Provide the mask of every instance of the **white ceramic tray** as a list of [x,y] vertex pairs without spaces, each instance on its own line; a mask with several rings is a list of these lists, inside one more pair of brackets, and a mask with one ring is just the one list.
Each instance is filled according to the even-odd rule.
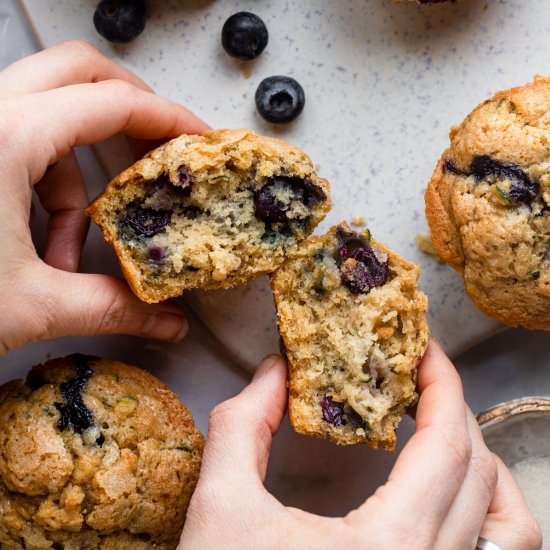
[[[415,234],[426,231],[422,192],[439,155],[446,145],[450,126],[460,121],[473,107],[496,90],[524,82],[547,68],[547,30],[550,26],[550,11],[547,0],[510,0],[506,2],[462,0],[450,5],[423,7],[383,0],[290,0],[283,2],[180,0],[149,0],[151,17],[142,36],[128,46],[114,47],[96,35],[91,18],[97,0],[21,0],[42,43],[47,46],[72,38],[85,38],[111,57],[131,68],[162,94],[184,103],[215,127],[249,127],[260,132],[278,135],[306,150],[333,185],[334,208],[319,230],[351,216],[364,216],[377,238],[423,267],[422,286],[430,298],[430,328],[453,356],[500,329],[498,324],[478,311],[464,293],[461,277],[416,249]],[[261,356],[278,348],[272,301],[266,280],[261,279],[249,286],[229,291],[188,294],[188,302],[242,366],[251,369]],[[273,74],[286,74],[296,77],[306,89],[307,103],[302,117],[288,128],[276,129],[264,123],[255,112],[253,96],[260,79]],[[270,34],[269,46],[260,58],[246,67],[227,57],[219,45],[220,26],[231,13],[244,9],[256,12],[266,21]],[[114,173],[127,162],[116,143],[97,148],[107,172]]]

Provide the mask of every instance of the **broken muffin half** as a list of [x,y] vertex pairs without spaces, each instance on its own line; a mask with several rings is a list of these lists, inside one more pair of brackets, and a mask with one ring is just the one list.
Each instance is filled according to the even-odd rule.
[[416,368],[427,347],[429,333],[426,320],[427,298],[418,288],[419,268],[372,239],[368,230],[360,234],[353,231],[343,222],[324,235],[311,237],[301,244],[296,254],[272,275],[272,285],[276,304],[279,328],[289,367],[289,418],[296,431],[342,444],[365,443],[373,447],[395,448],[395,430],[407,408],[416,402]]
[[188,288],[226,288],[245,283],[258,276],[274,271],[297,245],[309,235],[330,209],[329,183],[316,175],[312,162],[303,152],[281,140],[258,135],[248,130],[218,130],[199,135],[183,135],[157,148],[110,182],[104,191],[88,208],[88,213],[101,228],[105,239],[114,247],[127,280],[138,297],[147,302],[156,302],[180,295]]

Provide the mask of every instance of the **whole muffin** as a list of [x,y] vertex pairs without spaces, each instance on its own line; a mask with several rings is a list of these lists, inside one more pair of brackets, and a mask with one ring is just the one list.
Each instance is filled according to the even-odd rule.
[[372,447],[394,448],[396,441],[395,431],[404,411],[418,399],[415,391],[417,366],[426,349],[429,333],[425,317],[427,306],[426,296],[418,289],[419,268],[371,238],[369,233],[360,234],[353,231],[343,222],[324,235],[311,237],[301,244],[298,250],[272,277],[280,333],[289,368],[289,418],[296,431],[342,444],[365,443]]
[[191,414],[173,393],[158,380],[143,370],[113,361],[73,354],[33,368],[25,382],[14,381],[0,386],[0,545],[7,549],[153,549],[176,549],[187,507],[198,478],[204,439],[195,428]]
[[283,262],[287,254],[309,235],[330,209],[329,182],[318,177],[311,161],[303,152],[283,141],[258,135],[248,130],[217,130],[200,135],[183,135],[163,145],[150,153],[108,184],[104,192],[89,207],[88,212],[102,230],[106,241],[113,245],[129,284],[140,299],[149,302],[156,302],[179,295],[191,288],[226,288],[244,283],[260,275],[272,272]]
[[433,242],[441,258],[463,274],[467,292],[482,311],[509,325],[520,325],[533,329],[550,330],[550,78],[537,77],[533,83],[501,92],[477,107],[458,128],[454,128],[450,134],[451,144],[439,161],[425,194],[426,214],[432,233]]

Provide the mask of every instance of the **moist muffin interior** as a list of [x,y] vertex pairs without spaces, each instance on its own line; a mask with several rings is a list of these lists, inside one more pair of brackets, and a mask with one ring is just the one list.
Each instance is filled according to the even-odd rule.
[[123,185],[114,185],[92,205],[92,215],[102,227],[108,239],[117,241],[117,252],[129,266],[140,297],[152,302],[155,292],[164,298],[179,294],[186,288],[217,288],[234,286],[261,274],[273,271],[291,250],[313,230],[329,208],[328,184],[316,176],[309,160],[302,153],[282,142],[260,138],[258,144],[245,132],[225,131],[219,141],[205,142],[196,137],[184,136],[168,144],[168,149],[138,163],[136,170],[128,174]]
[[[394,447],[395,429],[406,408],[415,402],[416,366],[427,345],[427,328],[424,317],[427,306],[426,297],[417,290],[418,267],[402,260],[367,235],[359,235],[350,231],[348,225],[342,224],[323,237],[312,237],[302,244],[296,258],[286,262],[273,278],[280,327],[290,364],[290,416],[294,426],[299,431],[332,439],[338,443],[368,442],[373,446]],[[349,267],[356,269],[351,276],[362,277],[363,269],[356,271],[367,256],[377,265],[366,265],[367,272],[374,275],[360,289],[356,280],[350,281]],[[345,249],[347,242],[353,242],[353,247]]]

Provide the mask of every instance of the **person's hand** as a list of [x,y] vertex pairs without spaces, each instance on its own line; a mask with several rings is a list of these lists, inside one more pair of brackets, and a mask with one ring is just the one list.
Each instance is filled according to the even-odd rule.
[[[120,132],[141,140],[155,140],[174,137],[182,133],[199,133],[207,129],[206,125],[182,106],[156,96],[147,85],[134,75],[106,58],[94,48],[83,42],[69,42],[33,55],[14,64],[0,73],[0,168],[2,173],[0,211],[0,355],[27,342],[67,335],[122,333],[175,341],[186,335],[187,323],[180,309],[170,304],[148,305],[139,301],[122,281],[105,275],[77,273],[81,249],[87,233],[88,223],[84,210],[89,200],[73,150],[75,146],[95,143]],[[44,208],[50,213],[47,247],[43,261],[38,257],[31,238],[29,223],[33,185]]]
[[503,464],[485,446],[478,425],[464,401],[460,379],[453,366],[438,346],[432,342],[420,367],[418,384],[420,396],[416,414],[416,432],[402,451],[386,484],[381,487],[357,509],[342,518],[327,518],[284,506],[265,490],[263,486],[273,434],[279,427],[286,405],[286,368],[281,358],[274,356],[265,359],[250,385],[236,397],[219,405],[211,414],[208,437],[199,482],[191,501],[180,545],[180,549],[294,549],[305,550],[314,549],[473,550],[480,535],[494,542],[503,550],[538,550],[541,546],[540,531],[511,475]]

